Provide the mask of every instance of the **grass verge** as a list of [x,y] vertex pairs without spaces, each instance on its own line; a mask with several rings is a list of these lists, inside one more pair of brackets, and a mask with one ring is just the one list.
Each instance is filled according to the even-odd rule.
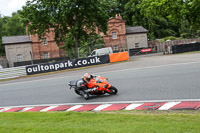
[[102,112],[98,113],[90,112],[42,112],[44,113],[36,112],[28,112],[6,113],[0,113],[0,132],[3,133],[64,133],[71,133],[69,132],[78,133],[134,133],[132,132],[151,133],[161,132],[163,133],[176,132],[181,133],[185,132],[192,133],[196,133],[200,131],[200,111],[189,111],[185,112],[181,111],[180,112],[162,111],[156,112],[158,111],[120,111],[118,112]]

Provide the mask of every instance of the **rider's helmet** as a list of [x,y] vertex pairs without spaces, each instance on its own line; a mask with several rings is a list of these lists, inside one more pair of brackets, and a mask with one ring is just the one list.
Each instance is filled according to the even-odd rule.
[[89,81],[91,77],[91,75],[87,73],[86,72],[83,76],[83,80],[85,81]]

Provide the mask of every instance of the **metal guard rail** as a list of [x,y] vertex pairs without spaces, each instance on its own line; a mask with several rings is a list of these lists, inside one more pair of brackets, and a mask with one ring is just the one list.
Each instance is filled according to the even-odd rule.
[[18,78],[16,77],[26,76],[27,74],[26,73],[25,66],[20,66],[22,67],[16,67],[8,68],[0,69],[0,80],[12,78]]

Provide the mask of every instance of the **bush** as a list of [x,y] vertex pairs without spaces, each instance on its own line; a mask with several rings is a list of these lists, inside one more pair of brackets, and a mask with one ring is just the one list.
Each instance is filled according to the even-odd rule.
[[181,36],[181,38],[189,38],[190,36],[190,34],[188,33],[183,33],[179,36]]
[[169,40],[176,40],[177,38],[173,36],[169,36],[169,37],[162,38],[161,41],[162,42]]

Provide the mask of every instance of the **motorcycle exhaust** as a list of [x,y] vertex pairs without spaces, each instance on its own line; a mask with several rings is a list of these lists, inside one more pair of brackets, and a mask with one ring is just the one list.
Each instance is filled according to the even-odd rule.
[[84,91],[86,92],[89,93],[87,92],[97,91],[97,88],[94,88],[90,89]]

